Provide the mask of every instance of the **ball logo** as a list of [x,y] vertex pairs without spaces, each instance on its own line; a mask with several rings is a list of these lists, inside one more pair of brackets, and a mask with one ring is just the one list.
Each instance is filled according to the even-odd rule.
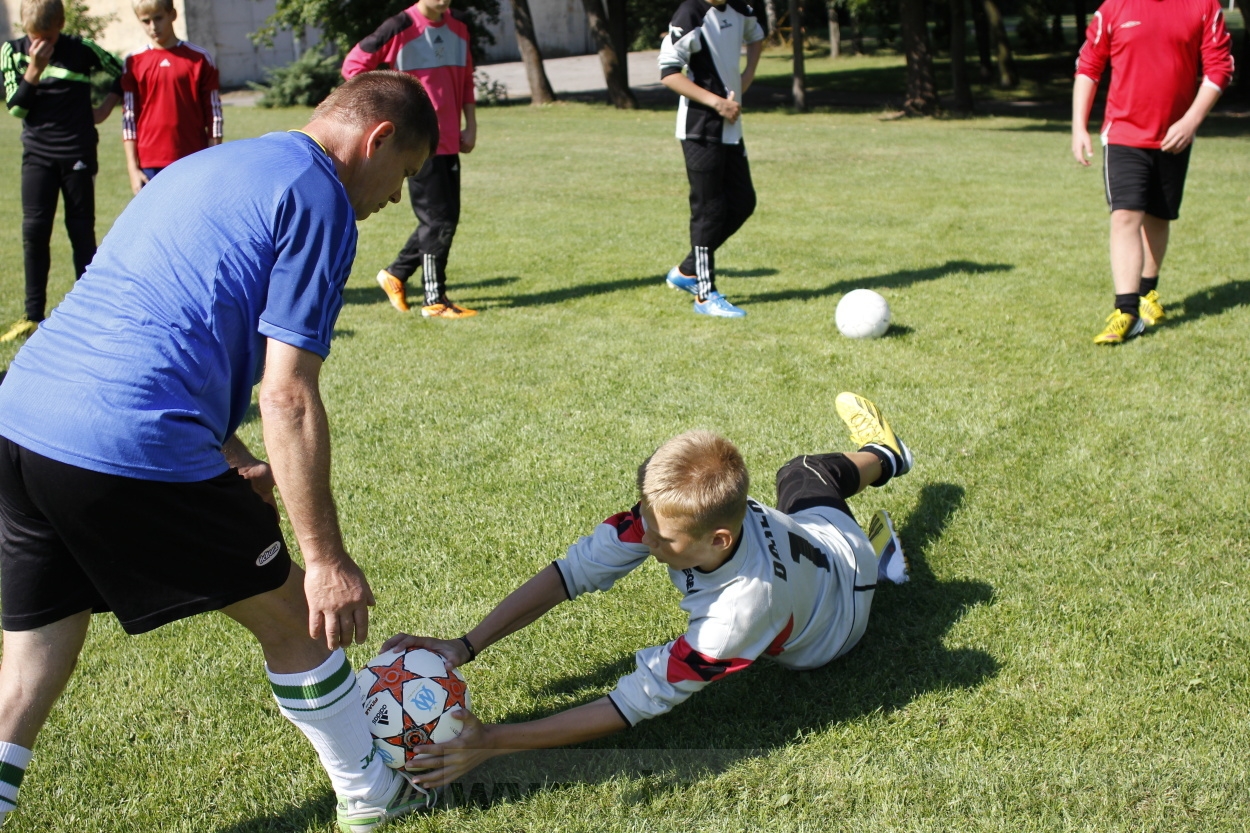
[[277,556],[281,549],[281,541],[276,541],[264,549],[255,562],[258,567],[263,566],[270,562]]
[[425,710],[432,709],[436,703],[436,697],[433,691],[427,686],[422,686],[414,695],[411,702],[420,709]]

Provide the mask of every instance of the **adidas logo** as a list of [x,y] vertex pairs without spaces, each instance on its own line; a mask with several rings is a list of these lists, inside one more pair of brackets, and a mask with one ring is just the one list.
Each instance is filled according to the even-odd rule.
[[158,67],[170,67],[171,64],[168,58],[163,58]]
[[439,44],[443,43],[443,41],[441,37],[441,35],[436,35],[433,40],[433,43]]
[[730,28],[732,26],[732,22],[726,19],[722,19],[719,21],[720,29]]
[[375,725],[382,722],[386,722],[388,719],[388,710],[385,704],[378,709],[371,722]]
[[81,160],[75,163],[72,167],[72,171],[78,171],[85,170],[89,167]]

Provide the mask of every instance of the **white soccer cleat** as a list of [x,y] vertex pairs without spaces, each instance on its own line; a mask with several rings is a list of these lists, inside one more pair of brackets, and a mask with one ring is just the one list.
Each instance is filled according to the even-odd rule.
[[900,541],[894,529],[888,511],[880,510],[873,515],[867,530],[868,536],[878,559],[878,582],[887,581],[897,584],[906,583],[909,579],[909,566]]
[[395,783],[393,792],[376,803],[340,796],[337,800],[337,824],[341,833],[369,833],[399,818],[415,813],[431,811],[437,804],[441,794],[439,790],[425,790],[412,783],[406,776],[396,773],[394,777]]

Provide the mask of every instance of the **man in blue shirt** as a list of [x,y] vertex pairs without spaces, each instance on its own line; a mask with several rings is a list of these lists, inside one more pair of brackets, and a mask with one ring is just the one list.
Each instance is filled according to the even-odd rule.
[[[305,129],[231,143],[179,160],[141,192],[116,222],[83,279],[16,356],[0,389],[0,592],[4,641],[0,680],[0,822],[12,808],[37,734],[72,672],[93,612],[112,611],[128,633],[141,633],[202,611],[221,610],[251,630],[262,644],[268,676],[280,709],[313,743],[338,795],[340,828],[364,832],[433,802],[372,755],[372,742],[342,645],[365,641],[372,595],[366,577],[344,548],[331,491],[328,423],[317,385],[355,253],[358,221],[400,198],[402,181],[419,171],[439,140],[436,116],[420,82],[402,73],[378,72],[348,81],[321,104]],[[267,463],[260,461],[235,436],[258,380]],[[306,572],[292,564],[280,531],[273,490],[278,487],[306,564]]]

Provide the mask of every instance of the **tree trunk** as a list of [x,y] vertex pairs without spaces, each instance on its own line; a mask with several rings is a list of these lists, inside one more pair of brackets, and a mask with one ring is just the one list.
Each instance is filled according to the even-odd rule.
[[777,9],[776,0],[765,0],[764,5],[768,31],[767,34],[770,38],[775,38],[775,34],[777,29]]
[[602,0],[582,0],[604,73],[610,102],[618,109],[637,109],[637,103],[628,85],[623,60],[614,47],[604,11]]
[[950,60],[955,109],[962,112],[971,112],[973,108],[972,93],[968,77],[965,53],[966,43],[965,0],[950,0]]
[[556,98],[544,68],[542,55],[536,39],[532,18],[527,0],[512,0],[515,29],[518,47],[524,65],[531,96],[531,104],[536,106],[552,103]]
[[860,55],[864,54],[864,49],[862,29],[860,25],[859,15],[853,7],[849,11],[851,26],[851,43],[852,53],[856,55]]
[[792,88],[793,106],[800,112],[807,112],[805,89],[805,73],[803,45],[802,15],[801,11],[800,0],[789,0],[789,18],[791,25],[791,35],[793,54],[793,73]]
[[986,15],[992,37],[994,50],[998,71],[998,84],[1000,88],[1007,89],[1014,88],[1018,82],[1012,53],[1005,26],[1003,17],[995,0],[983,0]]
[[911,115],[931,115],[936,112],[938,103],[933,71],[932,58],[926,25],[924,0],[901,0],[901,37],[907,64],[907,84],[904,102],[904,110]]
[[840,57],[840,48],[841,32],[837,6],[837,0],[826,0],[828,20],[830,48],[830,57],[835,59]]
[[608,19],[608,24],[613,46],[621,62],[621,75],[625,88],[629,89],[628,72],[628,60],[627,15],[627,0],[606,0]]
[[990,80],[993,74],[990,44],[991,40],[989,25],[984,6],[979,0],[971,0],[975,34],[979,59],[979,74],[981,82],[986,82]]
[[1077,49],[1079,50],[1084,42],[1087,24],[1086,15],[1086,5],[1085,0],[1073,0],[1073,4],[1076,29],[1076,37]]
[[1051,31],[1052,49],[1056,52],[1064,52],[1066,45],[1063,31],[1062,20],[1062,16],[1055,13],[1052,17]]

